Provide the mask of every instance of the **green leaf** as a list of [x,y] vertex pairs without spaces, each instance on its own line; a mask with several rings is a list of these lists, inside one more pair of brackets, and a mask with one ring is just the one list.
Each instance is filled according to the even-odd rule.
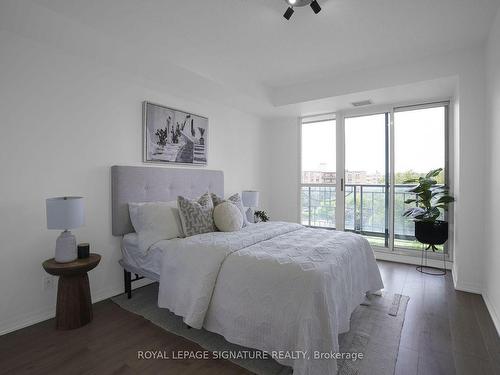
[[417,185],[417,186],[413,188],[408,190],[408,192],[417,193],[419,193],[425,190],[423,188],[421,185]]
[[437,168],[439,169],[430,170],[432,171],[428,172],[426,176],[425,177],[425,178],[429,178],[438,176],[443,170],[443,168]]
[[438,204],[441,203],[448,204],[455,201],[453,197],[448,195],[444,195],[439,198],[437,202]]
[[413,184],[419,181],[417,180],[419,179],[414,178],[412,179],[408,179],[403,181],[403,184]]
[[[418,185],[412,187],[406,192],[415,194],[416,198],[412,198],[405,200],[405,204],[409,204],[416,203],[416,207],[412,207],[405,211],[403,215],[417,221],[433,222],[441,215],[441,210],[446,211],[449,204],[454,201],[453,197],[449,194],[448,186],[438,186],[435,177],[439,175],[444,169],[440,168],[438,169],[432,170],[424,177],[418,177]],[[408,182],[415,181],[415,179],[408,180]]]
[[433,219],[433,221],[437,219],[440,215],[440,211],[437,207],[433,207],[429,212],[429,217]]
[[423,221],[425,218],[425,214],[416,214],[418,215],[414,215],[413,218],[417,221]]
[[423,209],[419,207],[412,207],[414,208],[410,208],[403,213],[403,216],[410,217],[414,218],[414,219],[425,214],[426,211]]
[[430,190],[427,190],[423,191],[423,192],[419,194],[419,196],[421,199],[426,201],[431,199],[432,194]]

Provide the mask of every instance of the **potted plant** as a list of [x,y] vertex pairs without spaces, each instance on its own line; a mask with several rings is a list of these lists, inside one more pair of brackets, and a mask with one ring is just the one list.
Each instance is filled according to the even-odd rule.
[[449,194],[449,190],[447,186],[439,185],[435,178],[444,170],[440,168],[431,171],[424,177],[415,178],[404,181],[405,184],[410,183],[417,183],[417,185],[408,191],[414,193],[416,197],[405,201],[406,204],[410,204],[415,203],[416,207],[409,208],[402,215],[410,218],[415,222],[415,236],[419,242],[429,245],[425,250],[432,248],[432,251],[437,251],[436,245],[442,245],[448,240],[448,222],[438,219],[441,215],[441,213],[447,210],[449,205],[454,202],[454,198]]
[[198,129],[200,133],[199,143],[200,145],[204,145],[205,141],[203,137],[206,129],[199,127],[198,128]]
[[255,222],[265,222],[269,221],[269,217],[267,213],[266,212],[262,210],[259,210],[254,212],[254,218],[256,219]]
[[160,154],[164,152],[164,147],[166,146],[168,137],[168,132],[167,128],[163,129],[158,129],[155,134],[158,138],[158,139],[157,143],[156,141],[157,147],[156,153],[160,153]]

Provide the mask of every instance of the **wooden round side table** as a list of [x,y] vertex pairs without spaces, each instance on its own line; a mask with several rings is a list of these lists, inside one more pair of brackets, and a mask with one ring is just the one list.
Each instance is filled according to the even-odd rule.
[[92,319],[92,304],[88,277],[87,272],[95,268],[101,260],[101,256],[92,252],[88,258],[80,259],[67,263],[57,263],[53,258],[43,262],[43,267],[48,274],[59,276],[57,297],[56,318],[56,328],[64,330],[77,328],[89,323]]

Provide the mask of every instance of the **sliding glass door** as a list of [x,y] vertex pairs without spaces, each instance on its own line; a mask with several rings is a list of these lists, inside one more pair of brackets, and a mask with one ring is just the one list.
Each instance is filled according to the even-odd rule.
[[389,236],[388,219],[389,208],[388,171],[388,163],[389,147],[388,143],[389,127],[389,113],[351,117],[346,117],[344,121],[345,147],[345,230],[352,231],[365,235],[370,242],[375,245],[388,247]]
[[402,107],[390,107],[383,111],[362,114],[338,113],[336,119],[331,115],[303,118],[300,125],[301,138],[300,222],[308,226],[352,231],[364,235],[373,246],[390,250],[404,251],[421,250],[421,245],[416,241],[413,222],[402,215],[409,206],[404,201],[415,196],[409,191],[414,185],[404,183],[408,178],[425,175],[430,169],[443,168],[443,172],[437,178],[440,184],[447,184],[447,151],[448,102]]

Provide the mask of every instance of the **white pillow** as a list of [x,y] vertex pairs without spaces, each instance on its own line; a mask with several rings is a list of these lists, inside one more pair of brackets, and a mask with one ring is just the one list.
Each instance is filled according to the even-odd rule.
[[171,239],[182,236],[179,213],[175,201],[171,202],[129,202],[129,212],[132,224],[138,236],[138,246],[141,251],[145,253],[152,245],[162,240]]
[[177,223],[177,227],[179,231],[179,236],[177,237],[185,237],[182,228],[182,223],[180,215],[180,212],[178,208],[177,200],[173,200],[175,201],[172,201],[164,202],[171,207]]
[[[242,226],[244,227],[250,224],[250,223],[247,218],[245,209],[243,206],[240,194],[236,193],[229,197],[227,200],[237,206],[241,213],[243,218],[243,224]],[[212,200],[214,205],[214,207],[221,203],[225,201],[224,199],[219,197],[215,194],[211,193]]]
[[243,217],[241,213],[239,208],[234,204],[228,201],[226,201],[217,205],[214,210],[213,215],[214,221],[216,226],[220,231],[225,232],[230,232],[237,231],[241,229],[243,224]]

